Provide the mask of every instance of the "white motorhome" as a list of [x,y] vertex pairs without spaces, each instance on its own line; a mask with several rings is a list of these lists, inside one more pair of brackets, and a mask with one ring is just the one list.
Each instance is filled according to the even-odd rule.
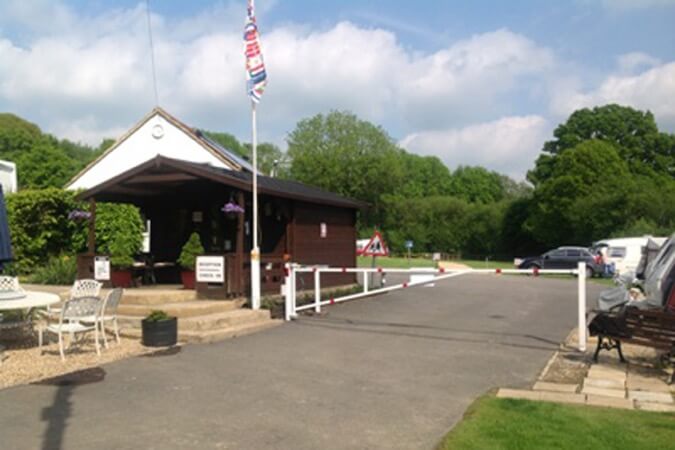
[[8,161],[0,160],[0,184],[5,194],[12,193],[17,191],[17,177],[16,164],[12,162]]
[[660,245],[664,243],[667,238],[663,238],[647,236],[635,237],[611,239],[604,239],[593,244],[593,249],[602,252],[606,264],[613,264],[615,268],[615,272],[619,274],[628,271],[635,271],[640,261],[642,254],[642,248],[647,245],[648,239],[654,241]]

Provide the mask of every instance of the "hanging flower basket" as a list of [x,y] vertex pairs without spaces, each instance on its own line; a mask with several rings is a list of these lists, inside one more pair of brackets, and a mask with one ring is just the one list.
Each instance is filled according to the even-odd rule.
[[86,221],[90,219],[91,217],[91,213],[86,211],[80,210],[72,210],[68,215],[68,219],[71,220],[78,222]]
[[242,214],[245,212],[244,208],[235,203],[231,201],[227,203],[226,203],[221,210],[225,213],[227,217],[232,218],[236,217],[237,214]]

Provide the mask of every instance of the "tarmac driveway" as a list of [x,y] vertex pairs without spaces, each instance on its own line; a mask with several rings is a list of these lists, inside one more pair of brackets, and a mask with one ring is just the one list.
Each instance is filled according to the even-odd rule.
[[[576,284],[574,280],[475,275],[445,280],[433,288],[413,288],[370,299],[327,307],[322,317],[309,317],[257,334],[214,344],[187,346],[177,355],[158,357],[140,357],[104,366],[105,380],[89,384],[66,386],[24,386],[0,391],[0,432],[3,448],[21,449],[196,448],[259,449],[267,448],[294,449],[430,449],[436,445],[446,431],[460,420],[465,409],[478,396],[496,386],[524,387],[531,383],[576,321]],[[589,283],[589,300],[601,289]]]

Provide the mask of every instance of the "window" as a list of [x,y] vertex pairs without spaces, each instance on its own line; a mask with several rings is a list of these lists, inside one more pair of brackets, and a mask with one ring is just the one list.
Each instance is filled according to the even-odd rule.
[[554,250],[546,254],[551,258],[557,258],[564,257],[565,255],[565,251],[563,250]]
[[582,256],[582,252],[579,250],[567,250],[567,256],[570,257],[580,257]]
[[615,258],[624,258],[626,255],[626,247],[609,247],[608,252],[608,257]]

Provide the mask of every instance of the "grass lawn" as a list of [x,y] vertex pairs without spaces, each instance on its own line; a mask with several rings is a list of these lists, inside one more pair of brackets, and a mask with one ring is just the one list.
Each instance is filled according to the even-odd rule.
[[438,447],[439,450],[488,449],[590,449],[594,450],[641,449],[661,449],[672,448],[675,438],[675,414],[613,409],[584,406],[578,406],[510,399],[500,399],[493,396],[484,396],[476,401],[467,411],[463,420],[446,436]]
[[[427,267],[436,267],[436,262],[430,259],[414,258],[409,259],[404,257],[376,257],[376,267],[391,268]],[[371,267],[372,263],[372,257],[368,256],[357,256],[357,263],[358,267]]]
[[[430,259],[418,258],[413,258],[409,259],[405,257],[376,257],[376,266],[386,268],[398,268],[421,267],[436,267],[437,263]],[[513,268],[513,262],[495,261],[491,260],[487,262],[479,260],[453,260],[453,262],[464,264],[472,268]],[[371,267],[372,261],[372,257],[367,257],[357,256],[357,263],[358,267]]]

